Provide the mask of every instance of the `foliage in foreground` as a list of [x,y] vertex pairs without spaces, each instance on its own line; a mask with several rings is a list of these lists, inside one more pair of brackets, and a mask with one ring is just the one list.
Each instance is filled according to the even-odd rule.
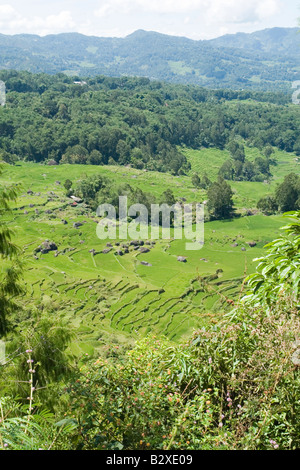
[[[17,199],[19,187],[15,185],[4,187],[0,184],[0,263],[1,261],[0,270],[0,336],[6,334],[10,327],[9,322],[9,315],[13,313],[18,307],[15,300],[23,291],[20,282],[22,271],[21,264],[18,257],[20,250],[12,241],[13,230],[8,225],[7,220],[7,216],[11,213],[10,208],[10,204]],[[0,166],[0,176],[2,172],[2,166]]]
[[[136,346],[124,356],[118,353],[118,345],[107,359],[88,360],[75,371],[71,379],[64,377],[65,387],[62,394],[68,401],[62,400],[55,419],[32,401],[33,373],[30,359],[37,351],[26,349],[30,389],[29,408],[17,408],[15,399],[4,413],[1,400],[0,447],[29,449],[46,448],[135,450],[160,449],[227,449],[260,450],[283,449],[287,450],[299,448],[300,424],[299,418],[300,404],[298,399],[300,390],[299,371],[299,297],[295,282],[299,280],[299,233],[300,213],[292,213],[296,221],[285,227],[287,236],[273,242],[264,261],[264,272],[258,267],[258,275],[265,275],[265,283],[250,285],[255,295],[244,300],[217,324],[196,332],[186,343],[175,345],[164,339],[150,336],[137,342]],[[279,290],[275,292],[273,287],[278,284]]]
[[0,450],[49,450],[58,448],[64,445],[66,437],[73,431],[76,425],[72,420],[66,420],[56,423],[54,415],[47,411],[43,410],[33,415],[29,414],[27,407],[23,407],[10,397],[0,398],[0,413],[1,418],[0,427]]
[[293,222],[282,228],[286,232],[283,236],[266,245],[267,251],[267,255],[255,261],[259,261],[257,268],[257,272],[248,277],[248,284],[251,290],[248,296],[245,296],[244,301],[253,304],[270,306],[276,303],[278,299],[290,296],[295,304],[299,298],[300,272],[300,211],[296,212],[290,212],[285,214],[286,217],[293,218]]
[[166,341],[151,337],[139,341],[134,350],[130,351],[125,359],[112,363],[99,359],[93,365],[87,364],[67,390],[71,394],[70,416],[75,415],[78,421],[79,431],[77,446],[83,449],[238,449],[291,449],[299,446],[299,406],[296,401],[300,391],[296,367],[292,361],[296,335],[299,330],[299,320],[296,312],[292,310],[286,315],[280,305],[267,318],[261,309],[241,309],[231,318],[210,329],[198,331],[188,343],[173,347]]

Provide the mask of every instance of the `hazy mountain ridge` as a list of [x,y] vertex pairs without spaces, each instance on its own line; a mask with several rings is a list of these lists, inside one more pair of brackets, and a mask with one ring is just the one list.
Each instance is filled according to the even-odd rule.
[[104,38],[82,35],[78,33],[66,33],[42,37],[24,34],[12,36],[0,35],[0,68],[5,69],[27,70],[35,73],[44,72],[52,74],[62,72],[74,75],[91,76],[102,74],[110,76],[141,76],[178,83],[187,83],[210,87],[251,88],[270,90],[283,89],[290,89],[292,81],[300,79],[300,36],[297,28],[274,28],[250,34],[241,33],[223,36],[214,40],[200,41],[139,30],[124,38]]
[[245,49],[260,52],[272,53],[276,55],[282,54],[288,56],[300,58],[300,37],[298,28],[271,28],[249,34],[243,33],[239,33],[231,35],[226,35],[216,39],[211,40],[210,43],[216,47],[220,46],[227,47],[233,47],[239,49]]

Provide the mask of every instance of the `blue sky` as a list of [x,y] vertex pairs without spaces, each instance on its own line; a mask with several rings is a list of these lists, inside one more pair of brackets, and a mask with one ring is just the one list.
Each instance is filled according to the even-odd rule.
[[123,37],[138,29],[142,29],[180,36],[184,36],[194,39],[210,39],[227,33],[250,32],[272,27],[296,27],[300,16],[300,0],[147,0],[53,0],[49,1],[37,0],[9,0],[5,2],[0,1],[0,34],[13,34],[28,33],[42,35],[65,32],[78,32],[89,35],[115,37]]

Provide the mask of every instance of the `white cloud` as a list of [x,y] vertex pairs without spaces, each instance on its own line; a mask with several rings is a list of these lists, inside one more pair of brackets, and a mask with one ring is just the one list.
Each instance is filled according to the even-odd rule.
[[152,30],[168,34],[182,35],[196,39],[213,38],[225,32],[234,33],[238,31],[252,32],[256,30],[274,26],[295,26],[297,16],[299,15],[294,4],[295,0],[146,0],[53,0],[49,2],[38,0],[3,0],[9,2],[0,5],[0,32],[6,34],[29,33],[43,35],[54,33],[77,31],[87,35],[123,37],[138,29]]
[[114,12],[114,6],[110,4],[106,3],[98,9],[94,11],[95,16],[99,18],[103,18],[110,14]]
[[135,12],[139,11],[141,12],[164,13],[182,13],[203,8],[210,1],[206,0],[107,0],[107,2],[95,11],[96,16],[103,16],[120,11],[123,13]]
[[247,22],[266,17],[272,15],[278,11],[280,0],[247,0],[246,2],[239,0],[107,0],[100,8],[95,11],[95,15],[101,18],[117,12],[127,13],[134,12],[171,13],[169,14],[183,13],[187,14],[191,12],[203,13],[218,20],[237,22]]
[[0,18],[1,22],[4,21],[9,20],[14,18],[14,16],[16,13],[15,9],[10,5],[8,4],[3,4],[5,5],[0,5]]
[[76,24],[73,20],[70,11],[62,11],[56,15],[52,14],[45,17],[37,16],[23,16],[15,9],[10,5],[2,5],[0,8],[0,22],[1,32],[6,34],[27,33],[43,35],[58,32],[69,31],[75,28]]
[[260,19],[265,19],[273,15],[274,15],[280,11],[280,6],[278,1],[274,0],[265,0],[264,2],[260,2],[257,8],[257,12]]
[[247,2],[242,2],[235,0],[212,0],[208,9],[207,14],[208,17],[211,22],[234,23],[249,23],[258,21],[266,18],[276,13],[279,8],[279,0],[247,0]]
[[161,13],[183,13],[195,10],[203,9],[209,1],[205,0],[152,0],[148,1],[138,0],[134,0],[137,6],[142,8],[146,11]]

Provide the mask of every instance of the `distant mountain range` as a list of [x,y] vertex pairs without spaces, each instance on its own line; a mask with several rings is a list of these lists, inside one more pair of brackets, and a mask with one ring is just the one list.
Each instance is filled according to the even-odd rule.
[[110,76],[141,76],[176,83],[191,84],[214,88],[221,88],[273,90],[291,90],[291,81],[300,80],[300,35],[297,28],[273,28],[250,34],[240,33],[232,35],[226,35],[216,39],[199,41],[139,30],[125,38],[105,38],[86,36],[76,33],[41,36],[24,34],[11,36],[0,34],[0,69],[12,69],[53,74],[62,72],[77,77],[88,77],[100,74]]

